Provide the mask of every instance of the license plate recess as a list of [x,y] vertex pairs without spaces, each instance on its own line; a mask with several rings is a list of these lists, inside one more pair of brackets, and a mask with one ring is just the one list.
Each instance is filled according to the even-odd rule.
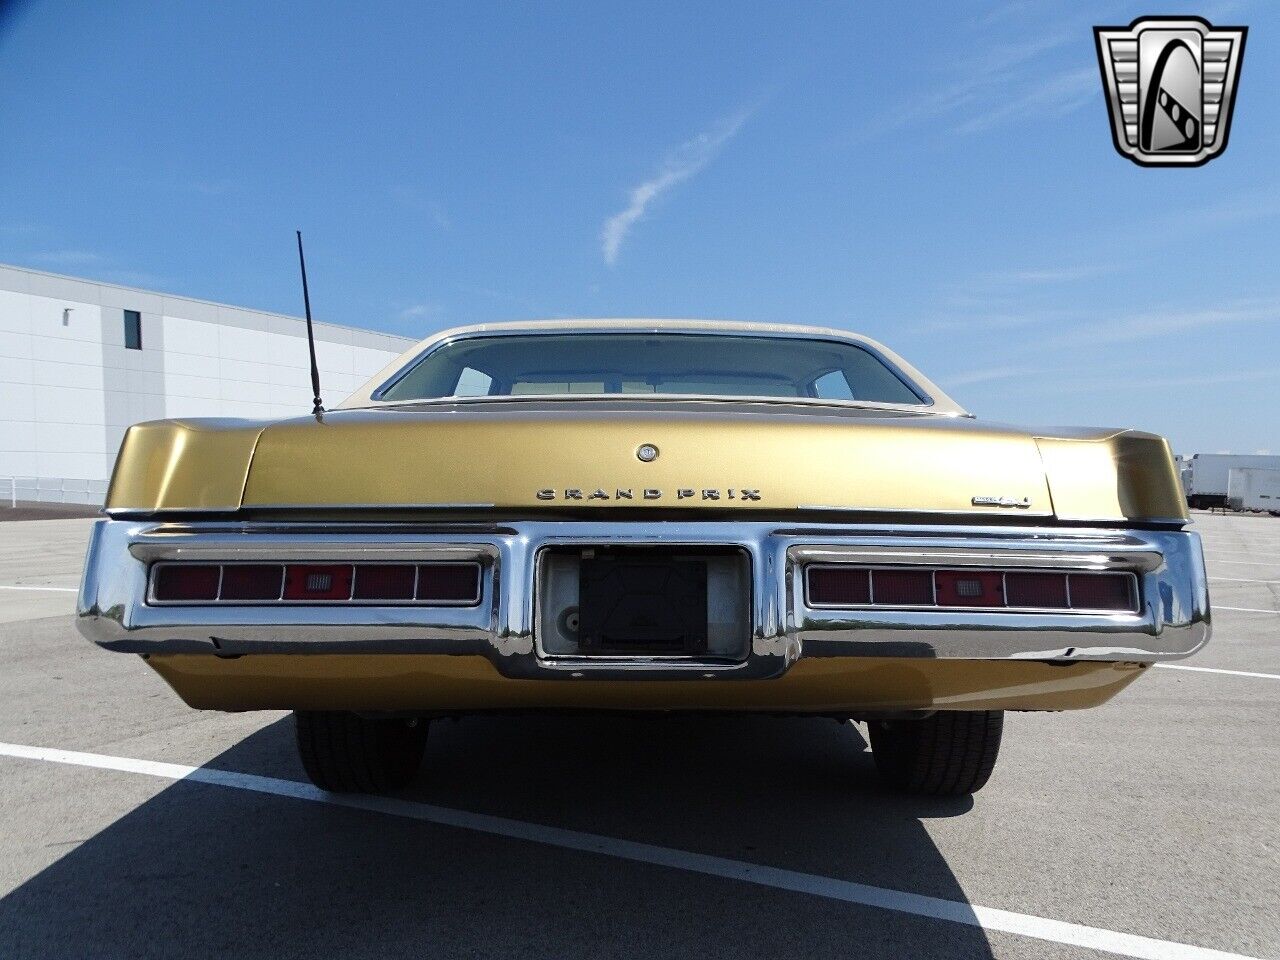
[[750,567],[746,552],[735,548],[589,548],[548,548],[540,562],[538,636],[541,655],[554,657],[629,658],[635,657],[741,663],[750,652]]

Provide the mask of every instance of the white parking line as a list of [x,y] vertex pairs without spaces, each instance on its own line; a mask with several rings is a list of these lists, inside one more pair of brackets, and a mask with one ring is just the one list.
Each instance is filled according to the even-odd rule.
[[54,592],[77,592],[78,588],[68,587],[34,586],[20,585],[0,585],[0,590],[29,591]]
[[1267,614],[1280,615],[1280,611],[1258,608],[1243,608],[1228,606],[1214,605],[1212,609],[1240,612],[1263,613]]
[[1243,565],[1262,566],[1275,567],[1280,566],[1280,561],[1274,561],[1266,562],[1223,559],[1210,556],[1205,556],[1209,566],[1216,564]]
[[1217,668],[1200,667],[1187,665],[1163,663],[1158,663],[1153,665],[1160,668],[1230,675],[1245,677],[1280,680],[1280,674],[1274,674],[1233,670]]
[[229,771],[14,744],[0,743],[0,755],[209,784],[401,817],[498,836],[670,868],[933,919],[1004,932],[1146,960],[1252,960],[1242,955],[980,906],[719,857],[389,797],[331,794],[300,782]]
[[1280,584],[1280,580],[1254,579],[1233,578],[1221,577],[1207,577],[1209,581],[1231,582],[1242,583],[1267,584]]

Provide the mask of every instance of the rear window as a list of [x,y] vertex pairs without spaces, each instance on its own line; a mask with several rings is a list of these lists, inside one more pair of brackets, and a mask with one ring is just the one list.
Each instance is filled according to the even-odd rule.
[[928,400],[876,354],[853,343],[830,340],[760,336],[733,336],[678,333],[580,333],[571,334],[522,334],[470,337],[444,343],[404,368],[374,398],[389,401],[459,397],[622,395],[800,398],[920,405]]

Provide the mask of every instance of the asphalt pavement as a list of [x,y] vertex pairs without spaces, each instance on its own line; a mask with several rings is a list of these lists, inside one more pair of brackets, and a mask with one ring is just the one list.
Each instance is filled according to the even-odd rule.
[[1008,715],[1002,755],[990,784],[971,801],[921,801],[889,793],[877,780],[861,727],[825,720],[754,718],[477,718],[433,724],[420,782],[388,800],[340,800],[303,785],[287,713],[220,714],[191,711],[138,658],[99,651],[76,633],[71,614],[89,520],[0,522],[0,958],[125,957],[589,957],[1018,958],[1280,956],[1280,518],[1199,514],[1194,519],[1206,541],[1216,630],[1210,646],[1177,668],[1157,667],[1105,707],[1083,712]]

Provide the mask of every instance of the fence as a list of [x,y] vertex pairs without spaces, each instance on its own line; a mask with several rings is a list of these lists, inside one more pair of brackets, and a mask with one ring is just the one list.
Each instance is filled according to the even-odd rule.
[[107,480],[93,480],[39,477],[0,477],[0,503],[5,503],[15,509],[19,501],[28,502],[100,505],[104,502],[108,484]]

